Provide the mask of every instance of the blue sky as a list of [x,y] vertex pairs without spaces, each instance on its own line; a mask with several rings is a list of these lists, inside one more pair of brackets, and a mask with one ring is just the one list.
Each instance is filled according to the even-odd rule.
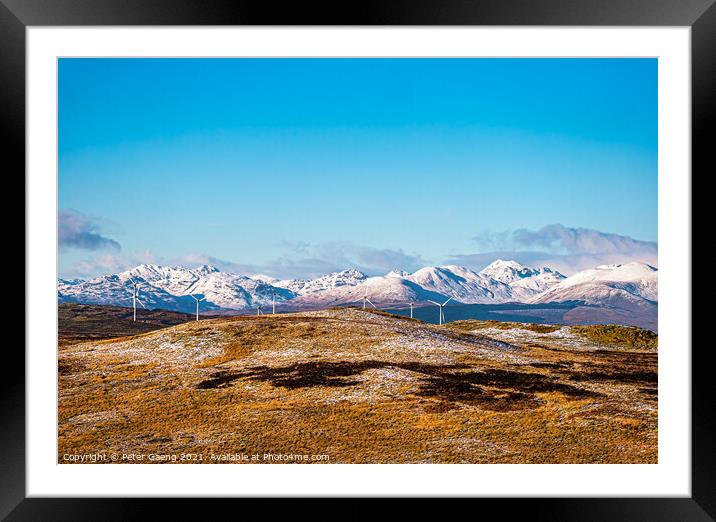
[[191,265],[210,261],[222,268],[290,277],[309,276],[349,265],[371,272],[456,261],[476,268],[496,252],[527,262],[553,262],[570,272],[594,261],[638,258],[655,263],[657,231],[657,59],[59,59],[59,159],[60,275],[84,277],[117,271],[142,261]]

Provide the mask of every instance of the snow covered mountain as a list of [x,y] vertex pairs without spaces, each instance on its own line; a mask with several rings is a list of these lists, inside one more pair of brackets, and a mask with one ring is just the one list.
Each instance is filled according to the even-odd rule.
[[[424,303],[430,300],[440,302],[452,297],[456,303],[471,304],[511,302],[532,296],[564,279],[562,275],[547,269],[538,270],[522,266],[514,262],[498,262],[491,264],[488,273],[493,276],[455,265],[422,268],[412,274],[402,271],[392,271],[384,276],[368,277],[359,272],[341,284],[308,292],[296,285],[287,286],[300,296],[286,304],[292,308],[299,308],[362,303],[364,295],[377,306],[383,307],[397,305],[404,306],[408,303]],[[312,288],[308,284],[303,288]]]
[[[132,284],[126,273],[111,275],[107,275],[86,281],[82,280],[65,280],[59,279],[57,289],[59,303],[70,302],[88,304],[110,305],[127,307],[132,306]],[[190,296],[177,296],[158,288],[146,284],[142,284],[139,291],[139,298],[146,308],[160,308],[171,310],[189,312],[193,310],[195,300]],[[216,309],[216,305],[208,305],[207,308]]]
[[452,297],[459,302],[473,304],[503,302],[511,300],[511,291],[508,285],[499,281],[486,277],[469,269],[454,265],[438,267],[425,267],[404,278],[413,282],[426,289],[445,296]]
[[511,260],[506,261],[498,259],[479,272],[483,275],[507,284],[511,283],[534,276],[540,273],[539,269],[530,268]]
[[559,283],[565,276],[548,268],[537,269],[524,266],[514,261],[497,260],[478,273],[465,267],[454,265],[438,267],[427,267],[410,274],[403,273],[402,277],[417,284],[423,288],[447,296],[452,296],[455,300],[467,304],[474,304],[516,302],[523,302],[541,292]]
[[302,295],[286,304],[293,309],[325,307],[352,304],[360,304],[365,296],[375,305],[381,307],[399,305],[403,306],[407,303],[425,302],[429,300],[442,300],[446,299],[442,294],[426,289],[417,284],[402,277],[380,276],[367,278],[356,285],[344,285],[320,291]]
[[243,276],[221,272],[215,267],[207,265],[192,269],[154,265],[140,265],[132,269],[118,274],[99,277],[88,281],[76,280],[58,280],[58,302],[76,302],[86,304],[108,304],[120,306],[132,306],[132,280],[138,283],[139,298],[147,308],[160,308],[188,312],[195,310],[195,302],[191,295],[200,295],[206,298],[201,307],[205,310],[230,309],[238,310],[271,304],[275,292],[277,303],[295,297],[294,293],[284,288],[278,288],[262,281]]
[[589,305],[609,306],[616,308],[630,308],[636,305],[642,307],[656,304],[658,300],[658,269],[645,263],[633,262],[624,264],[600,265],[593,269],[586,270],[573,275],[565,279],[558,284],[532,298],[527,302],[534,303],[563,302],[582,302]]
[[378,307],[447,300],[451,296],[457,304],[491,304],[512,302],[537,303],[572,301],[624,308],[623,302],[638,299],[651,303],[657,301],[656,268],[639,263],[603,266],[577,274],[569,278],[548,268],[531,268],[512,261],[497,260],[480,272],[456,265],[423,268],[411,274],[403,271],[392,271],[384,276],[370,277],[354,268],[332,273],[314,279],[278,280],[266,275],[247,276],[223,272],[209,264],[193,269],[144,264],[122,273],[85,280],[58,279],[58,301],[125,306],[132,305],[132,279],[139,284],[139,297],[146,307],[192,312],[196,305],[192,295],[203,295],[206,299],[201,306],[201,310],[243,310],[270,305],[274,299],[285,308],[300,309],[362,303],[364,295]]
[[354,269],[329,274],[312,280],[279,280],[264,275],[246,276],[222,272],[212,265],[204,265],[194,269],[181,267],[143,264],[119,274],[108,275],[85,281],[80,279],[58,279],[58,301],[123,306],[132,306],[132,279],[139,284],[139,299],[149,308],[163,308],[176,311],[193,312],[196,305],[192,295],[206,297],[201,306],[201,310],[243,310],[271,304],[275,295],[276,303],[280,304],[301,295],[316,293],[334,288],[356,285],[367,279],[366,275]]
[[483,276],[507,284],[511,289],[511,299],[517,301],[524,302],[538,294],[550,289],[565,279],[564,275],[547,267],[539,268],[530,268],[513,261],[505,261],[498,259],[492,263],[479,273]]
[[287,289],[298,295],[304,295],[345,286],[354,286],[368,279],[367,275],[355,269],[349,269],[338,272],[331,273],[314,279],[290,280],[283,280],[271,282],[274,286]]

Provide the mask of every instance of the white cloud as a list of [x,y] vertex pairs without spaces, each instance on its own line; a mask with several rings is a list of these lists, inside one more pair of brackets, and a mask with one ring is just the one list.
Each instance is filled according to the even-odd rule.
[[140,264],[150,264],[158,262],[156,257],[149,251],[142,251],[124,255],[120,254],[103,254],[84,259],[77,262],[62,275],[66,277],[91,278],[102,275],[113,274],[130,269]]
[[582,228],[572,228],[559,224],[552,224],[537,230],[522,229],[497,233],[483,233],[473,238],[481,248],[481,253],[454,255],[445,262],[462,264],[478,270],[496,259],[511,259],[530,266],[548,266],[567,275],[602,264],[624,263],[634,261],[644,262],[658,267],[658,246],[656,242],[636,240],[628,236]]
[[305,278],[318,276],[329,272],[353,268],[360,270],[370,275],[384,274],[394,269],[415,270],[424,266],[427,262],[417,254],[407,253],[401,249],[383,249],[354,244],[347,242],[329,242],[317,244],[312,244],[304,242],[282,243],[290,252],[266,264],[260,271],[269,274],[277,274],[281,277]]
[[100,234],[98,220],[76,211],[65,209],[59,211],[58,222],[59,244],[60,248],[72,247],[77,249],[92,250],[109,249],[117,251],[121,250],[120,244],[116,241]]
[[167,259],[154,256],[151,252],[137,252],[127,255],[114,254],[98,255],[78,262],[62,275],[69,277],[79,277],[86,278],[104,274],[121,272],[142,263],[152,263],[183,266],[193,268],[206,264],[215,266],[225,272],[247,275],[264,274],[279,278],[310,278],[349,268],[355,268],[369,274],[384,274],[394,269],[416,270],[427,263],[416,254],[409,254],[399,249],[380,249],[358,245],[348,242],[331,242],[318,244],[283,242],[285,254],[264,264],[246,264],[222,259],[199,252],[193,252],[177,257]]
[[586,254],[607,255],[619,254],[634,255],[657,255],[657,243],[637,240],[627,236],[611,233],[606,233],[591,229],[583,228],[570,228],[560,224],[552,224],[535,231],[520,228],[512,233],[513,239],[518,245],[529,248],[542,248],[549,252],[582,255]]
[[[432,263],[415,253],[407,253],[401,249],[382,249],[346,242],[309,243],[300,241],[282,243],[284,254],[264,264],[246,264],[223,259],[199,252],[191,252],[179,257],[167,259],[158,257],[147,251],[121,255],[117,253],[98,255],[79,261],[63,275],[70,277],[92,277],[103,274],[122,272],[142,263],[179,265],[192,268],[205,264],[213,265],[223,271],[246,275],[265,274],[279,278],[309,278],[353,267],[370,275],[384,274],[395,269],[414,271]],[[445,260],[444,264],[460,264],[479,270],[496,259],[512,259],[529,266],[547,266],[568,275],[581,270],[604,264],[638,261],[658,266],[658,251],[656,242],[640,241],[627,236],[581,228],[570,228],[557,224],[535,230],[521,229],[513,231],[485,234],[475,237],[475,241],[482,247],[478,253],[456,254]]]

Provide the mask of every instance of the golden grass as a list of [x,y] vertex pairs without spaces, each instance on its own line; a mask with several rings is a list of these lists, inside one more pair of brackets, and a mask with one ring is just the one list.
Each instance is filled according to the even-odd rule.
[[553,325],[530,323],[508,322],[504,322],[493,320],[471,320],[460,320],[447,323],[448,327],[465,331],[469,331],[492,328],[504,330],[517,329],[527,330],[538,333],[550,333],[558,330],[562,327],[559,325]]
[[[340,310],[319,313],[220,319],[183,325],[141,336],[106,343],[62,344],[59,352],[59,455],[101,452],[124,454],[197,454],[210,463],[212,454],[327,454],[332,462],[355,463],[538,463],[657,462],[656,355],[648,352],[561,351],[529,347],[507,352],[486,343],[479,335],[445,334],[449,329],[357,310]],[[195,350],[208,340],[219,349],[214,356],[187,363],[181,350]]]
[[582,326],[570,326],[571,331],[597,343],[616,345],[631,349],[650,350],[656,350],[658,347],[658,338],[657,334],[648,330],[630,326],[608,325],[586,325]]

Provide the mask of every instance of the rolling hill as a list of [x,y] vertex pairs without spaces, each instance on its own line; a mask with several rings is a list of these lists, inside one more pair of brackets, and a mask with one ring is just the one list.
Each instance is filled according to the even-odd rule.
[[194,320],[194,315],[160,309],[144,311],[140,314],[138,321],[133,321],[133,313],[131,308],[100,305],[87,305],[71,303],[63,303],[58,306],[58,337],[61,342],[73,341],[77,342],[92,339],[103,339],[141,334]]
[[[568,327],[468,321],[438,326],[372,311],[346,308],[270,316],[220,318],[190,322],[150,332],[109,340],[59,344],[58,456],[89,454],[124,456],[117,463],[175,462],[232,463],[253,462],[246,456],[257,455],[255,462],[410,463],[657,463],[657,357],[654,334],[603,328],[580,330]],[[136,455],[165,456],[161,459],[138,461]],[[190,460],[179,460],[178,455],[192,455]]]

